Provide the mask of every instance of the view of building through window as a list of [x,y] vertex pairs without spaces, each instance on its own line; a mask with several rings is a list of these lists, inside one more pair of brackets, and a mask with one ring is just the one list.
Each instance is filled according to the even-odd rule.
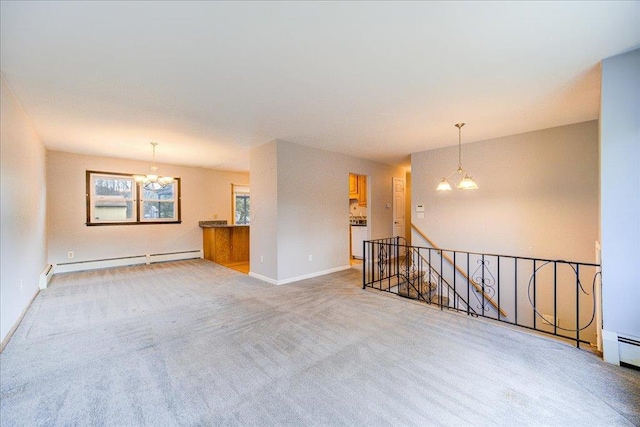
[[180,181],[177,177],[172,183],[158,190],[147,190],[137,184],[132,175],[106,172],[97,172],[87,171],[87,225],[121,224],[181,222],[179,216],[180,200]]
[[93,212],[90,218],[94,221],[130,221],[133,219],[134,207],[134,202],[136,191],[134,180],[132,178],[113,176],[105,176],[95,175],[93,178],[93,195],[91,207]]

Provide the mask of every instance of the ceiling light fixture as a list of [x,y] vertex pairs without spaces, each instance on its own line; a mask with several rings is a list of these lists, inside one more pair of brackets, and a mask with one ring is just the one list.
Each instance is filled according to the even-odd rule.
[[143,175],[134,175],[133,178],[138,182],[142,184],[144,189],[154,191],[160,190],[170,184],[174,181],[174,177],[164,177],[157,174],[158,167],[156,166],[155,157],[155,150],[158,143],[156,142],[151,142],[153,149],[153,162],[151,168],[151,174]]
[[464,177],[461,180],[456,186],[459,190],[471,190],[479,188],[476,182],[467,173],[462,167],[461,154],[461,129],[466,123],[458,123],[454,125],[458,128],[459,134],[459,142],[458,146],[459,156],[458,168],[442,179],[442,181],[438,184],[437,189],[439,191],[451,191],[452,189],[450,180],[449,180],[452,175],[457,173]]

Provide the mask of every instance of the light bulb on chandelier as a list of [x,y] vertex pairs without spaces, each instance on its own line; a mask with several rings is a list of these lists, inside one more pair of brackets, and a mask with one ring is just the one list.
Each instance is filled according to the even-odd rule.
[[153,153],[153,162],[151,168],[151,173],[146,175],[134,175],[133,178],[142,185],[144,189],[152,191],[156,191],[161,189],[171,184],[174,180],[174,178],[170,176],[160,176],[157,174],[158,168],[156,165],[155,156],[155,150],[158,143],[156,142],[151,142]]
[[463,177],[458,184],[453,183],[458,189],[463,190],[471,190],[479,188],[477,184],[468,173],[464,170],[462,166],[461,155],[461,129],[466,123],[458,123],[454,125],[458,128],[459,133],[459,137],[458,152],[459,156],[458,168],[451,172],[448,176],[444,177],[435,190],[440,191],[451,191],[452,189],[451,183],[450,179],[452,175],[457,174]]

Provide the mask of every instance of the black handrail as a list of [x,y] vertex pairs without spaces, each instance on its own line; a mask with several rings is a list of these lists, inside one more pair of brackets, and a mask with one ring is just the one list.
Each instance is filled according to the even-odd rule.
[[[491,319],[573,340],[578,348],[583,343],[589,343],[584,336],[594,337],[595,301],[595,287],[601,275],[600,264],[507,255],[501,255],[414,246],[406,244],[406,239],[399,237],[363,241],[364,258],[363,269],[363,289],[368,287],[398,294],[404,293],[403,286],[407,287],[406,297],[439,305],[441,309],[445,308]],[[436,281],[438,288],[438,299],[424,298],[423,274],[428,274],[429,285]],[[471,293],[475,296],[480,312],[471,307]],[[453,255],[452,265],[443,265],[443,258]],[[458,274],[466,271],[466,283],[457,280]],[[582,284],[591,282],[590,294]],[[478,265],[471,273],[472,261]],[[473,288],[472,284],[480,285],[480,290]],[[491,298],[497,297],[497,307]],[[467,299],[460,294],[466,290]],[[493,305],[488,304],[489,299]]]
[[[448,290],[454,294],[454,307],[451,307],[455,310],[458,310],[456,302],[458,300],[463,302],[467,308],[467,311],[473,312],[470,314],[476,314],[475,310],[472,309],[468,303],[457,291],[436,269],[432,267],[428,260],[418,251],[410,251],[416,254],[426,265],[429,270],[429,276],[435,275],[439,285],[445,284]],[[440,256],[440,270],[442,271],[443,267],[442,262],[443,258]],[[410,248],[410,245],[405,245],[405,248]],[[441,308],[443,307],[441,298],[440,303]],[[438,294],[442,296],[441,290]]]
[[[394,293],[409,298],[417,299],[430,304],[435,304],[441,307],[458,311],[464,311],[471,315],[476,315],[475,311],[464,298],[457,291],[430,263],[419,251],[414,250],[419,248],[406,244],[399,244],[400,240],[406,242],[404,237],[399,236],[394,238],[380,239],[363,243],[364,264],[363,271],[363,289],[369,286],[375,288],[374,284],[379,284],[376,289]],[[425,267],[429,278],[428,285],[434,283],[430,280],[434,275],[439,291],[434,294],[439,297],[437,301],[424,297],[422,278]],[[371,261],[371,247],[366,243],[378,245],[376,253],[381,256],[377,263],[379,270],[367,269],[367,259]],[[447,292],[447,299],[453,301],[453,306],[449,306],[450,301],[443,305],[443,284]],[[419,261],[417,268],[414,267],[413,253],[417,256]],[[403,285],[407,285],[407,296],[400,290]],[[412,288],[417,297],[413,298],[409,288]],[[399,253],[404,250],[404,261]],[[467,308],[459,308],[460,302]],[[433,295],[433,288],[427,292]],[[368,275],[370,282],[366,283]]]

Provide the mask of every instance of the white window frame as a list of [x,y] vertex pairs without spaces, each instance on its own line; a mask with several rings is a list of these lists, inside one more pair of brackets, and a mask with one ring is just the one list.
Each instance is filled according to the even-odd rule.
[[249,224],[238,224],[236,218],[236,195],[245,195],[250,197],[250,188],[248,185],[240,184],[231,184],[232,188],[232,220],[234,225],[250,225],[251,220],[249,212]]
[[[88,183],[87,205],[88,211],[87,222],[95,225],[102,224],[100,225],[120,223],[136,223],[136,214],[137,184],[131,175],[103,172],[88,172]],[[127,180],[131,181],[131,199],[125,199],[125,202],[131,202],[133,211],[130,219],[123,219],[113,220],[109,219],[105,220],[95,219],[95,202],[100,196],[95,194],[95,179],[112,179]]]
[[[144,188],[141,188],[140,195],[140,222],[145,222],[149,223],[156,222],[175,222],[178,217],[178,182],[174,180],[175,181],[168,185],[173,187],[173,191],[174,199],[164,199],[160,200],[154,199],[146,199],[144,196]],[[173,203],[173,218],[144,218],[144,206],[146,202],[151,203],[158,203],[156,202],[165,203]]]

